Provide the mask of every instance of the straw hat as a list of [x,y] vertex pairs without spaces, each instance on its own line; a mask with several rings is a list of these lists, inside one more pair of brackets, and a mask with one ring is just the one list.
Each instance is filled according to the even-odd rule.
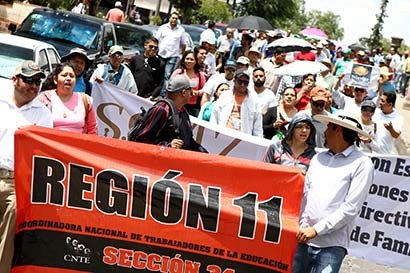
[[319,114],[314,116],[315,119],[325,124],[332,123],[338,125],[356,132],[357,133],[362,136],[370,138],[370,135],[365,132],[362,130],[362,126],[360,124],[356,119],[351,117],[347,115],[321,115]]

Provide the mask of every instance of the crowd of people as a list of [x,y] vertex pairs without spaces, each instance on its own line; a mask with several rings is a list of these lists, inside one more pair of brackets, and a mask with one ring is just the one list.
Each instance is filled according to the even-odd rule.
[[[161,25],[155,36],[146,39],[143,53],[132,57],[128,62],[124,62],[124,49],[117,45],[110,47],[108,62],[92,69],[92,63],[83,49],[74,48],[42,83],[45,75],[35,63],[26,60],[18,67],[12,78],[13,86],[0,95],[0,111],[3,117],[9,117],[0,127],[1,221],[0,272],[8,272],[11,264],[15,214],[13,134],[19,126],[33,124],[86,134],[97,134],[97,123],[91,92],[93,83],[108,82],[148,100],[157,102],[145,115],[134,140],[154,144],[202,152],[208,152],[193,139],[189,114],[214,124],[273,141],[264,158],[265,162],[298,167],[306,176],[307,189],[298,239],[300,243],[296,257],[306,261],[306,253],[336,245],[339,265],[335,265],[336,273],[346,252],[348,234],[347,230],[353,216],[357,214],[372,179],[372,165],[370,159],[359,150],[371,153],[396,154],[395,141],[401,134],[404,121],[395,108],[397,96],[406,92],[410,73],[410,56],[406,51],[401,58],[393,47],[385,56],[380,49],[369,51],[344,49],[336,49],[334,44],[326,40],[313,42],[316,50],[297,52],[286,52],[281,48],[268,46],[274,41],[290,35],[279,30],[255,33],[256,31],[227,29],[226,33],[217,39],[214,32],[215,24],[211,20],[201,36],[200,45],[192,50],[186,50],[185,29],[178,24],[179,14],[174,12],[167,23]],[[376,89],[365,88],[344,80],[348,63],[356,63],[379,67],[381,75]],[[294,61],[321,62],[327,69],[318,74],[311,73],[295,76],[279,75],[277,70]],[[330,176],[336,176],[337,186],[331,190],[323,184],[323,169],[327,169]],[[335,200],[317,198],[326,194],[335,195]],[[114,10],[107,14],[107,18],[121,15]],[[296,268],[301,268],[309,265],[295,262]],[[325,213],[319,212],[320,207],[330,207]],[[318,148],[329,148],[324,152],[318,152]],[[117,1],[116,10],[121,8]],[[310,240],[315,243],[305,245]]]

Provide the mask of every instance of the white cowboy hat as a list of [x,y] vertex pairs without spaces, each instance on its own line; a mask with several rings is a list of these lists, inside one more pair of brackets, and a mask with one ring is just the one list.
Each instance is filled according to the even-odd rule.
[[315,119],[325,124],[332,123],[338,125],[356,132],[360,135],[366,137],[371,137],[370,135],[362,130],[362,126],[360,124],[356,119],[351,117],[347,115],[321,115],[319,114],[314,116]]

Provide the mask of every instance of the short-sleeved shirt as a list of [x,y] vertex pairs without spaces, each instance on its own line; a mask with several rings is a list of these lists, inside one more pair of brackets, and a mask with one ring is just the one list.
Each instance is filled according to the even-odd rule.
[[178,25],[173,29],[171,28],[169,23],[160,26],[155,36],[159,41],[159,48],[158,55],[164,58],[175,57],[179,57],[181,52],[180,51],[182,45],[186,45],[186,36],[185,31],[183,27]]

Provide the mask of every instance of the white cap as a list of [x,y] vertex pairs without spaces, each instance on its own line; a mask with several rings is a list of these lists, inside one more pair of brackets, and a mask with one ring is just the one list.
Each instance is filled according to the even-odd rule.
[[120,1],[116,1],[115,3],[115,7],[123,7],[122,2]]

